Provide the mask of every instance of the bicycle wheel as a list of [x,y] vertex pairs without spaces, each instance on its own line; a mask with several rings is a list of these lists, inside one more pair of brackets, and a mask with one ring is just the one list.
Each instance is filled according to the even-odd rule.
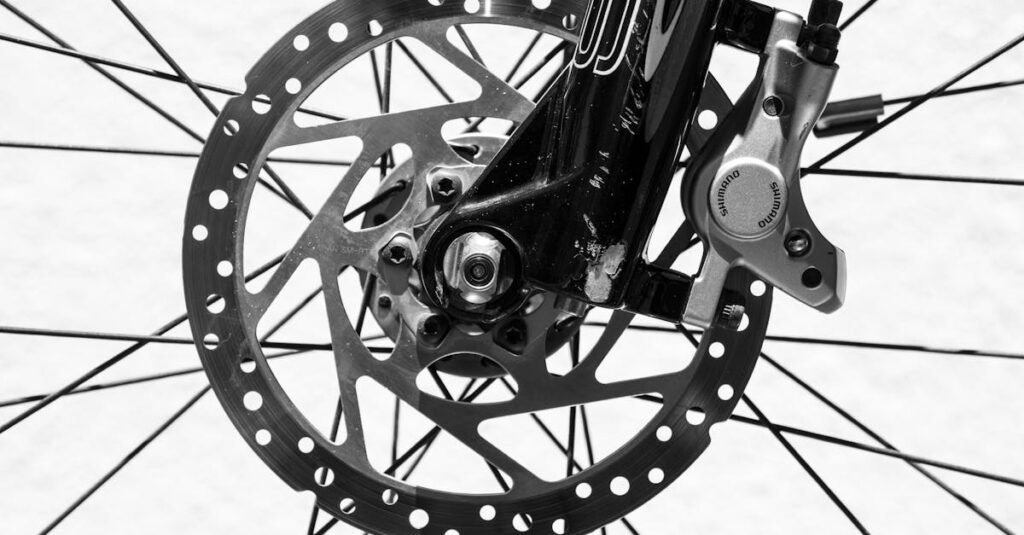
[[[1016,193],[1012,158],[976,157],[980,149],[1006,156],[1020,113],[1007,82],[889,103],[909,146],[882,145],[882,133],[843,158],[869,170],[877,157],[894,164],[882,171],[825,168],[811,159],[807,186],[809,204],[832,210],[822,223],[853,256],[851,303],[838,317],[816,317],[783,300],[776,305],[774,332],[815,335],[766,335],[772,290],[737,272],[731,288],[752,298],[743,330],[690,333],[620,313],[567,314],[544,292],[533,293],[519,315],[481,332],[421,306],[404,257],[451,199],[469,187],[564,65],[587,5],[581,3],[396,1],[281,8],[251,17],[266,43],[239,47],[250,60],[230,63],[233,74],[265,48],[270,50],[235,91],[196,80],[220,77],[217,47],[176,52],[204,32],[180,23],[194,17],[164,6],[115,6],[102,16],[154,53],[131,51],[132,62],[168,61],[163,73],[89,55],[51,59],[56,67],[82,60],[161,100],[146,105],[178,123],[161,135],[151,134],[151,118],[126,114],[103,143],[91,138],[69,145],[18,105],[7,174],[82,176],[63,196],[28,186],[11,194],[8,229],[60,228],[44,241],[70,261],[38,274],[38,232],[18,232],[11,280],[53,280],[49,293],[82,305],[57,309],[36,285],[9,284],[16,306],[5,320],[12,372],[0,446],[15,475],[28,478],[27,494],[2,493],[16,533],[58,528],[88,533],[122,504],[130,504],[149,531],[219,532],[292,530],[391,533],[541,533],[713,531],[996,531],[1020,527],[1020,434],[1003,423],[1015,413],[1014,315],[1000,305],[963,314],[962,304],[987,293],[992,303],[1021,276],[1019,255],[1002,244],[1021,228]],[[898,19],[909,8],[868,2],[844,40],[839,98],[921,86],[921,81],[876,75],[866,59],[881,31],[867,23]],[[188,311],[150,336],[126,335],[173,311],[179,286],[174,260],[184,187],[200,154],[194,149],[144,149],[134,142],[141,134],[186,147],[177,130],[204,142],[186,216],[185,275]],[[682,212],[669,201],[649,254],[664,250],[692,272],[702,256],[699,242],[673,239]],[[937,62],[920,61],[941,81],[1013,35],[1014,18],[1006,17],[970,52],[965,46]],[[733,95],[752,69],[740,55],[720,49],[712,71]],[[96,124],[108,104],[80,104],[51,112],[55,121]],[[71,53],[57,40],[46,55],[8,54],[23,84],[42,69],[25,59]],[[971,257],[1006,268],[996,288],[956,272],[980,270]],[[900,117],[938,107],[957,133]],[[898,237],[971,251],[954,258],[928,254]],[[59,353],[102,351],[106,342],[117,354],[71,366]],[[926,158],[945,167],[942,175],[888,171]],[[247,448],[207,398],[203,368]],[[806,156],[829,159],[848,139],[814,144]],[[1012,52],[988,66],[991,78],[1012,70]],[[82,88],[96,73],[54,69]],[[117,175],[168,179],[132,189]],[[977,216],[983,204],[990,215],[961,228],[961,208]],[[916,456],[898,450],[882,436],[899,436]],[[757,359],[764,361],[747,396],[746,382]],[[237,6],[227,5],[218,20],[239,20]],[[202,367],[192,363],[191,339],[199,340]],[[761,353],[762,338],[770,355],[785,349],[792,364]],[[862,412],[881,422],[881,431],[852,416]],[[65,313],[85,331],[60,330]],[[899,352],[880,365],[869,352]],[[990,439],[951,439],[947,429]],[[74,273],[100,264],[103,276]],[[42,143],[24,139],[34,123]],[[110,329],[113,311],[130,318]],[[867,437],[845,434],[843,419]],[[167,363],[131,356],[141,349]],[[974,332],[978,342],[964,343],[958,332]],[[983,123],[993,135],[973,140]],[[54,428],[76,439],[70,449]],[[921,179],[921,184],[866,178]],[[29,335],[76,337],[43,341]],[[65,217],[44,217],[48,205]],[[964,352],[956,347],[1008,348]],[[24,21],[29,15],[0,1]]]

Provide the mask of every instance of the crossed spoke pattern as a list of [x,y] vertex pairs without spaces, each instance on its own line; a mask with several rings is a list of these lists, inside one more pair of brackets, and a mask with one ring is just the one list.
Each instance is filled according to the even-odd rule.
[[[790,435],[826,442],[836,446],[898,458],[1004,534],[1012,531],[923,466],[929,466],[1024,488],[1023,480],[904,453],[773,358],[762,353],[762,359],[878,443],[877,447],[773,422],[747,395],[742,398],[757,418],[733,416],[732,421],[764,428],[782,445],[861,533],[868,530],[786,438]],[[236,96],[241,92],[192,79],[122,1],[112,0],[114,5],[166,62],[173,72],[141,67],[76,50],[54,33],[6,0],[0,0],[0,5],[54,42],[56,46],[0,34],[2,41],[80,60],[170,123],[202,144],[205,140],[168,111],[153,102],[106,69],[111,68],[141,74],[187,86],[214,117],[220,112],[205,92]],[[0,426],[0,434],[4,434],[19,423],[64,397],[198,374],[203,370],[197,367],[86,386],[91,380],[151,344],[195,344],[193,339],[166,336],[168,332],[188,321],[185,315],[177,316],[148,335],[79,332],[0,326],[0,334],[27,336],[53,336],[84,339],[133,342],[128,347],[56,391],[0,402],[0,407],[30,406]],[[906,105],[900,111],[805,169],[810,174],[1011,185],[1024,185],[1024,180],[833,169],[823,166],[932,99],[1017,86],[1024,80],[1011,80],[956,89],[952,86],[1024,41],[1023,34],[927,93],[886,101],[886,105]],[[541,419],[532,416],[565,459],[567,477],[594,464],[595,459],[586,406],[574,405],[569,408],[567,443],[562,443]],[[207,385],[193,395],[43,530],[49,533],[190,410],[211,390]],[[799,337],[767,337],[776,342],[1020,360],[1024,355],[982,350],[927,347],[898,344]],[[396,399],[390,467],[385,472],[393,476],[405,467],[401,480],[409,479],[442,430],[437,425],[402,453],[398,451],[401,409]],[[375,50],[372,58],[382,113],[389,113],[391,60],[396,48],[408,56],[449,103],[455,104],[449,93],[407,46],[398,40],[385,48],[384,67],[380,73]],[[86,152],[178,158],[197,158],[196,152],[3,141],[0,148]],[[319,290],[295,306],[261,341],[262,348],[283,350],[266,356],[270,359],[289,358],[321,351],[332,351],[332,344],[306,344],[270,341],[271,337],[323,291]],[[527,58],[533,53],[541,39],[539,31],[509,73],[499,81],[519,91],[551,61],[571,49],[564,42],[545,55],[542,62],[523,72]],[[458,395],[452,395],[436,371],[431,375],[448,400],[472,401],[497,383],[514,393],[514,387],[505,379],[472,380]],[[260,178],[261,185],[310,218],[315,217],[273,169],[263,168],[273,184]],[[272,158],[267,161],[360,168],[360,162],[295,158]],[[247,281],[268,274],[287,259],[284,254],[245,276]],[[461,26],[455,28],[475,63],[485,65],[481,55]],[[325,533],[338,523],[335,518],[316,529],[318,510],[313,508],[308,533]],[[878,2],[870,0],[841,24],[845,30]],[[298,111],[346,124],[343,116],[302,108]],[[580,342],[577,334],[570,345],[574,367],[580,364]],[[385,155],[377,161],[383,175],[394,166],[393,156]],[[339,399],[331,435],[338,435],[343,407]],[[363,301],[355,331],[361,335],[368,297]],[[671,331],[675,329],[628,325],[626,329]],[[460,109],[451,116],[471,117],[483,115]],[[372,202],[345,216],[353,218],[373,206]],[[495,479],[506,489],[508,484],[492,464]],[[632,533],[638,533],[630,520],[622,519],[623,526]],[[585,450],[587,466],[577,459],[578,449]],[[479,121],[467,121],[467,132],[478,128]],[[369,351],[390,352],[393,348],[369,347]],[[659,399],[638,395],[639,399],[659,403]],[[683,334],[695,343],[694,333],[685,330]]]

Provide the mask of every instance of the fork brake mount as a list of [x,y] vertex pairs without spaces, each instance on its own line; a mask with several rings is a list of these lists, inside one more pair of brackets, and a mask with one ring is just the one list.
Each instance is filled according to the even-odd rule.
[[[775,68],[774,83],[793,85],[773,87],[796,113],[776,119],[757,131],[758,139],[744,137],[744,124],[757,122],[734,113],[729,136],[740,137],[768,150],[746,157],[762,159],[788,173],[801,148],[787,141],[803,139],[779,125],[789,126],[799,117],[810,131],[817,117],[813,110],[803,111],[805,100],[825,101],[835,68],[831,59],[811,65],[791,65],[796,59],[809,64],[814,33],[797,17],[745,0],[594,0],[583,22],[580,41],[565,70],[476,183],[432,230],[418,264],[425,294],[442,308],[450,301],[443,274],[443,251],[463,233],[486,229],[517,257],[520,273],[511,274],[523,287],[509,290],[496,304],[513,308],[526,297],[526,282],[588,305],[622,309],[681,323],[695,282],[704,303],[715,291],[705,281],[649,264],[642,256],[675,172],[683,144],[698,107],[714,46],[718,40],[763,55],[762,69]],[[801,46],[788,47],[782,61],[771,59],[780,53],[770,40],[780,25],[787,27],[794,22]],[[703,238],[711,238],[713,247],[732,244],[722,258],[744,250],[723,235],[698,226]],[[779,180],[789,188],[789,211],[799,206],[799,190],[788,180]],[[701,158],[702,170],[712,169],[723,154]],[[720,129],[704,153],[715,152],[726,128]],[[814,241],[814,252],[827,243]],[[736,109],[754,110],[751,104]],[[764,277],[773,283],[781,277]]]

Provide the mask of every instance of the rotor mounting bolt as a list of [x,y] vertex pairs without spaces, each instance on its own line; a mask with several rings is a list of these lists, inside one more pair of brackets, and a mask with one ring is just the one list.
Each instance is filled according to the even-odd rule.
[[773,95],[766,98],[763,103],[763,109],[766,114],[771,117],[779,117],[785,112],[785,103],[780,97]]
[[496,340],[499,345],[515,353],[520,353],[525,349],[527,340],[527,328],[525,323],[520,319],[514,319],[499,329],[497,335]]
[[462,186],[459,178],[453,175],[445,174],[436,174],[433,178],[431,186],[431,191],[434,201],[439,204],[447,204],[455,201],[461,193]]
[[435,314],[427,317],[420,326],[419,330],[419,336],[422,341],[429,345],[435,346],[441,343],[449,331],[450,327],[448,320],[443,316]]
[[386,261],[392,265],[399,266],[403,266],[411,264],[412,260],[412,253],[406,238],[402,237],[394,237],[383,249],[381,255]]
[[789,233],[785,240],[785,247],[789,255],[796,258],[803,257],[810,251],[812,244],[811,238],[806,231],[800,230],[796,230]]

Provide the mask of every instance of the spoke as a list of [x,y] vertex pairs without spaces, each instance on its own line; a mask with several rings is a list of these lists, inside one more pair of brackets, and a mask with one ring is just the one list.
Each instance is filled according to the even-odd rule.
[[[108,341],[126,341],[142,343],[143,345],[151,343],[181,345],[194,345],[195,341],[190,338],[164,336],[160,333],[151,335],[136,335],[79,331],[0,326],[0,334],[4,334],[84,339]],[[396,193],[404,190],[407,186],[406,181],[399,181],[363,205],[355,209],[344,217],[344,221],[348,222],[383,202]],[[331,344],[307,344],[269,342],[261,344],[264,349],[286,349],[306,351],[317,350],[331,350]],[[246,283],[264,274],[283,261],[285,255],[280,255],[246,276]],[[382,354],[388,354],[392,348],[371,347],[369,351]],[[305,307],[323,289],[319,289],[299,307]],[[299,310],[293,310],[289,315],[294,316]],[[212,304],[214,299],[207,303]],[[276,332],[276,327],[271,333]]]
[[[340,425],[343,413],[342,397],[339,395],[330,433],[330,442],[336,442],[338,434],[340,430]],[[314,501],[307,533],[308,535],[312,535],[315,531],[316,524],[320,509]],[[326,480],[327,474],[323,473],[320,479],[320,484],[323,485]]]
[[755,414],[758,420],[766,426],[780,443],[801,466],[823,491],[843,513],[854,526],[863,534],[868,534],[867,530],[852,512],[810,465],[781,432],[778,428],[772,425],[765,415],[752,401],[748,396],[743,394],[742,398],[746,404]]
[[[434,435],[428,442],[419,452],[416,458],[411,464],[401,478],[402,481],[406,481],[410,478],[434,443],[438,435]],[[459,397],[460,401],[468,399],[469,392],[473,391],[478,379],[472,379],[464,388]],[[392,453],[392,463],[394,464],[398,458],[397,453],[397,438],[398,434],[397,422],[397,418],[400,413],[396,409],[395,418],[395,427],[394,431],[396,439],[395,444],[396,446]],[[396,396],[396,407],[401,405]],[[489,383],[482,388],[486,388],[492,383]]]
[[137,31],[184,82],[208,110],[215,116],[219,115],[220,110],[198,86],[159,42],[127,7],[121,0],[110,0]]
[[782,336],[773,335],[765,338],[766,340],[785,343],[820,345],[880,350],[888,350],[946,355],[971,357],[994,358],[1016,360],[1024,360],[1024,354],[973,349],[941,348],[916,345],[853,341],[845,340]]
[[[568,437],[568,443],[566,455],[566,478],[573,476],[573,465],[575,460],[577,408],[575,405],[569,408]],[[572,370],[579,366],[580,358],[580,336],[578,330],[570,341],[570,353]]]
[[449,103],[455,103],[454,99],[444,88],[422,63],[416,55],[400,40],[394,40],[399,48],[414,65],[427,79],[439,94]]
[[485,461],[490,471],[504,492],[510,492],[511,488],[506,481],[498,469],[491,463]]
[[[94,392],[159,381],[167,379],[199,374],[204,372],[204,368],[200,366],[169,372],[143,376],[112,382],[85,386],[71,391],[64,395],[74,395]],[[23,397],[0,402],[0,408],[15,406],[31,403],[44,399],[51,394],[47,393]],[[296,350],[277,353],[266,356],[266,360],[271,360],[311,353],[307,351]]]
[[[393,41],[406,56],[423,75],[443,98],[449,103],[455,103],[454,99],[444,88],[422,63],[416,55],[400,40]],[[465,118],[466,123],[472,125],[471,119]]]
[[[121,70],[135,73],[158,79],[186,85],[186,80],[175,74],[157,69],[132,64],[81,51],[65,46],[55,46],[7,34],[0,33],[0,40],[46,52],[82,60],[89,65],[94,66],[102,65]],[[216,93],[232,97],[245,95],[241,91],[208,82],[196,80],[195,84],[202,89]],[[305,114],[332,120],[344,120],[344,117],[323,111],[300,107],[296,111]],[[256,97],[257,102],[270,103],[269,99],[262,97]]]
[[326,524],[316,531],[314,535],[324,535],[339,522],[336,518],[331,518]]
[[307,296],[295,307],[291,310],[275,325],[270,328],[264,335],[261,342],[261,346],[266,347],[266,340],[268,340],[282,328],[288,324],[293,318],[303,310],[317,297],[323,292],[323,288],[319,287]]
[[[393,477],[396,471],[421,449],[432,444],[441,431],[440,427],[436,425],[411,447],[402,454],[398,458],[383,474]],[[492,378],[483,382],[478,388],[460,399],[465,402],[472,402],[493,384],[496,380]]]
[[[363,294],[361,302],[357,321],[355,329],[357,335],[361,336],[365,321],[367,311],[369,307],[369,303],[376,285],[376,277],[371,275],[367,277],[363,289]],[[331,438],[332,442],[336,441],[344,408],[343,397],[339,395],[334,418],[332,421]],[[314,533],[319,512],[319,508],[314,500],[311,512],[308,528],[308,534]],[[327,477],[327,473],[321,474],[319,483],[321,486],[325,485]],[[323,291],[321,286],[311,297],[318,295]]]
[[[564,72],[568,61],[569,45],[568,41],[564,41],[554,49],[539,67],[543,67],[548,61],[559,53],[562,53],[562,60],[560,66],[551,73],[544,82],[540,84],[540,88],[534,96],[532,100],[538,103],[557,80]],[[532,72],[518,84],[513,88],[518,89],[540,71],[538,67],[536,71]],[[515,124],[506,131],[506,135],[511,136],[516,128]]]
[[979,478],[1024,488],[1024,479],[1010,477],[961,466],[920,456],[861,443],[799,428],[775,423],[767,424],[758,420],[737,415],[732,415],[730,420],[746,424],[767,428],[773,428],[783,433],[802,437],[843,447],[930,466]]
[[[48,150],[70,152],[100,153],[113,154],[198,159],[202,154],[194,151],[182,151],[99,146],[9,141],[0,141],[0,148],[5,148],[35,150]],[[268,162],[334,166],[350,166],[351,162],[347,161],[327,159],[285,158],[267,158]]]
[[813,170],[809,168],[804,171],[805,175],[815,174],[816,175],[841,176],[919,181],[994,185],[1017,186],[1024,186],[1024,179],[1014,178],[977,177],[896,172],[863,170],[837,169],[819,169]]
[[431,376],[433,380],[440,390],[444,398],[448,400],[454,400],[454,398],[447,387],[434,366],[429,366],[428,371]]
[[582,428],[588,459],[589,466],[595,466],[595,458],[590,428],[588,414],[587,416],[586,406],[580,406],[580,412]]
[[568,445],[566,449],[566,478],[572,477],[575,460],[575,453],[577,409],[577,406],[571,406],[569,410],[568,433],[567,431],[568,441]]
[[[945,97],[969,94],[996,89],[1014,87],[1024,85],[1024,79],[1016,79],[1004,81],[982,84],[956,89],[949,89],[934,96],[933,98],[941,98]],[[884,106],[889,106],[909,103],[925,95],[914,95],[912,96],[896,98],[884,101]]]
[[[536,47],[544,34],[538,30],[535,36],[509,72],[502,80],[508,85],[518,72],[528,57]],[[479,127],[487,118],[478,118],[471,123],[467,128],[465,132],[472,132],[477,131]]]
[[485,62],[465,30],[462,25],[456,24],[454,27],[460,39],[475,60],[483,66],[487,67]]
[[528,57],[533,51],[544,35],[541,31],[537,31],[533,39],[532,39],[504,79],[505,83],[510,83],[511,81],[518,72]]
[[[120,352],[87,372],[64,387],[36,403],[24,411],[0,426],[0,435],[47,406],[79,387],[83,384],[146,346],[150,341],[138,341],[127,349]],[[167,323],[155,331],[154,335],[159,336],[184,323],[187,319],[187,314],[183,314]]]
[[[10,420],[0,426],[0,435],[19,423],[81,386],[86,382],[143,348],[150,342],[146,341],[138,341],[127,349],[115,355],[60,389],[50,394]],[[154,336],[162,336],[188,319],[187,314],[182,314],[162,326],[154,332]],[[272,268],[283,260],[283,255],[270,261],[246,277],[247,282],[261,275]]]
[[401,409],[401,400],[395,395],[392,425],[391,460],[393,465],[398,459],[398,452],[400,433]]
[[[194,80],[189,76],[159,42],[125,5],[121,0],[110,0],[139,33],[184,82],[214,117],[220,116],[220,110],[198,86]],[[302,202],[273,169],[268,165],[264,165],[263,169],[271,178],[285,196],[287,201],[311,220],[314,216],[307,206]]]
[[169,418],[135,448],[66,509],[54,520],[42,530],[42,534],[49,533],[56,527],[129,463],[143,451],[181,417],[193,407],[203,397],[211,390],[211,386],[205,386]]
[[[589,465],[591,467],[595,465],[595,458],[588,416],[585,405],[580,405],[578,409],[580,416]],[[571,476],[575,462],[574,458],[575,448],[574,444],[575,440],[576,411],[577,407],[573,405],[571,409],[570,424],[570,445],[567,449],[567,477]],[[570,341],[570,353],[573,369],[580,364],[580,334],[578,330]],[[636,529],[627,518],[623,517],[619,520],[632,534],[639,535]],[[601,527],[602,533],[607,533],[606,528]]]
[[564,41],[557,45],[544,56],[540,62],[524,74],[523,78],[514,84],[513,85],[513,89],[520,89],[532,79],[557,56],[567,50],[570,45],[568,41]]
[[[765,340],[774,342],[845,347],[878,350],[887,350],[956,356],[1018,360],[1024,360],[1024,354],[975,349],[944,348],[905,344],[858,341],[803,337],[797,337],[774,335],[766,335]],[[679,333],[678,328],[647,325],[640,325],[630,324],[628,329],[640,331],[670,333]],[[583,326],[604,328],[609,325],[605,322],[586,322]],[[700,331],[692,330],[687,332],[692,335],[701,335]]]
[[[205,138],[186,125],[178,118],[154,102],[102,67],[86,60],[87,65],[123,90],[158,114],[170,123],[190,137],[202,144],[206,142]],[[0,5],[47,37],[65,49],[75,51],[70,45],[37,21],[13,6],[6,0],[0,0]],[[259,183],[277,196],[288,201],[286,195],[268,183],[261,177],[257,177]],[[272,172],[267,168],[268,174]]]
[[[2,326],[0,330],[0,334],[5,334],[94,340],[103,341],[119,341],[134,342],[141,344],[195,345],[196,341],[191,338],[163,336],[159,334],[147,335],[138,335],[115,333],[100,333],[77,331],[55,330]],[[260,345],[265,349],[299,350],[306,351],[329,351],[333,348],[330,343],[318,344],[287,342],[264,342]],[[384,354],[393,350],[392,348],[380,347],[369,348],[372,352]]]
[[845,30],[855,21],[863,15],[872,7],[876,4],[878,0],[868,0],[864,5],[855,12],[845,21],[840,24],[839,27],[840,30]]
[[[761,358],[818,400],[830,408],[843,418],[889,450],[900,451],[895,446],[826,396],[803,380],[790,370],[765,353],[761,353]],[[1002,532],[1007,534],[1011,533],[1008,529],[964,496],[927,470],[913,462],[907,460],[907,464],[941,489],[970,509],[980,517]]]
[[[428,367],[429,373],[440,390],[445,399],[451,401],[455,400],[434,366]],[[490,461],[484,459],[490,471],[501,488],[506,492],[511,489],[500,472]],[[419,463],[419,462],[425,454],[429,445],[422,450],[422,453],[413,466],[406,474],[407,478]],[[463,396],[465,396],[472,384],[466,386],[466,392],[463,392]]]
[[[530,413],[530,417],[559,451],[567,456],[569,465],[582,473],[583,468],[569,453],[568,447],[562,443],[554,434],[548,426],[534,413]],[[509,392],[515,395],[515,389],[504,377],[498,378]]]
[[[393,43],[389,42],[386,46],[385,53],[385,74],[382,78],[378,62],[376,48],[370,51],[369,58],[371,62],[373,74],[378,100],[378,105],[381,115],[385,115],[390,112],[391,86],[391,78],[393,58]],[[393,167],[394,161],[393,150],[389,148],[380,160],[380,179],[383,180],[387,173],[388,167]]]
[[928,93],[914,100],[896,113],[865,131],[819,160],[808,169],[815,172],[839,156],[872,136],[930,100],[960,81],[1014,48],[1024,41],[1024,34],[1021,34],[965,70],[939,85]]
[[405,190],[408,184],[405,180],[400,180],[366,203],[358,207],[348,214],[343,218],[344,222],[348,222],[352,220],[389,199],[393,195]]
[[[205,142],[204,138],[179,120],[179,119],[134,89],[119,78],[95,63],[87,62],[88,66],[158,114],[183,132],[201,143]],[[73,51],[75,50],[71,45],[34,19],[14,6],[7,0],[0,0],[0,5],[55,43],[66,49]]]
[[[737,415],[733,415],[728,418],[733,421],[749,425],[778,430],[784,433],[811,439],[847,448],[903,460],[909,462],[931,466],[950,471],[1024,488],[1024,479],[1010,477],[961,466],[895,450],[877,447],[808,430],[791,426],[774,423],[767,424],[757,419]],[[635,396],[636,399],[662,404],[662,400],[644,396]]]
[[[386,45],[385,52],[385,63],[383,91],[381,101],[382,114],[389,114],[391,109],[392,87],[393,57],[394,44],[390,42]],[[380,167],[380,180],[383,181],[387,175],[389,167],[393,167],[394,163],[394,157],[393,152],[390,148],[387,152],[382,155]]]

